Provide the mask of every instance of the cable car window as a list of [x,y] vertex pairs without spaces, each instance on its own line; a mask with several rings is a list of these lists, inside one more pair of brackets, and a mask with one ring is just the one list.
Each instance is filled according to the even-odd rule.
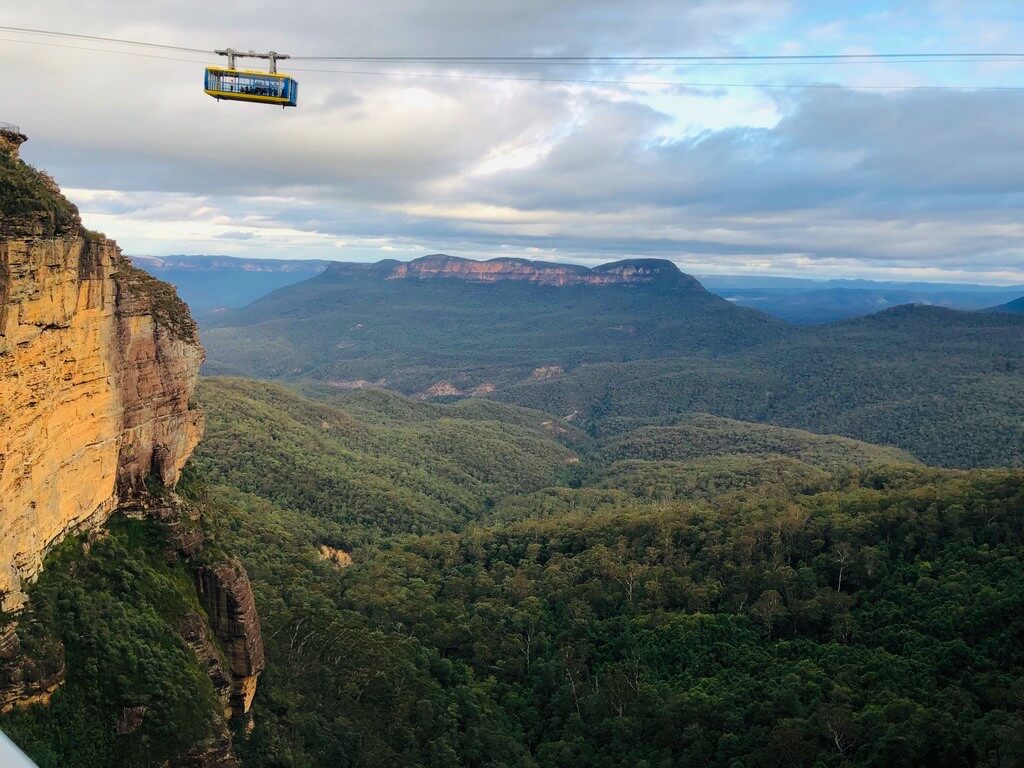
[[242,75],[232,76],[217,75],[212,79],[211,84],[215,90],[244,94],[277,97],[282,97],[285,89],[284,79]]

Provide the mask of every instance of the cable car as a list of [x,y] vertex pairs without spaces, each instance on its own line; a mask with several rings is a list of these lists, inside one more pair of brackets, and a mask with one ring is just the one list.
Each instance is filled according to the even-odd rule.
[[[291,56],[273,51],[262,53],[253,50],[243,51],[228,48],[215,50],[215,54],[227,57],[227,67],[208,66],[205,71],[204,89],[207,94],[218,100],[229,100],[278,105],[285,107],[297,107],[297,82],[289,76],[277,73],[277,61]],[[269,71],[237,69],[236,62],[237,58],[261,58],[269,61]]]
[[293,107],[297,106],[297,81],[288,75],[271,72],[218,67],[210,67],[205,69],[205,92],[217,100],[231,100]]

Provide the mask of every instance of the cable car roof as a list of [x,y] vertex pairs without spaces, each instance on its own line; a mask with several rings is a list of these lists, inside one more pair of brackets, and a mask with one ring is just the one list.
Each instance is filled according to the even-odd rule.
[[272,73],[265,70],[258,70],[234,68],[212,65],[206,67],[206,71],[229,74],[249,75],[280,79],[294,79],[286,73]]

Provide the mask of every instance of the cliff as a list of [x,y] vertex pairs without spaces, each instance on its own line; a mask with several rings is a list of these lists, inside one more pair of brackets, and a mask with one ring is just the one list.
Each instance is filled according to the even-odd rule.
[[387,260],[372,264],[335,263],[327,268],[328,276],[341,277],[372,276],[389,280],[449,278],[479,283],[494,283],[504,281],[516,281],[559,287],[585,285],[645,285],[658,284],[676,288],[682,287],[703,292],[703,287],[692,277],[683,273],[671,261],[659,259],[635,259],[613,262],[590,268],[578,265],[554,263],[511,258],[498,258],[481,261],[439,254],[434,254],[407,262]]
[[229,703],[230,714],[243,715],[249,712],[256,689],[258,678],[266,665],[260,624],[248,575],[240,562],[233,560],[198,568],[195,574],[197,592],[209,618],[210,624],[216,636],[226,647],[231,677]]
[[0,129],[0,591],[3,610],[18,609],[24,601],[23,585],[38,573],[45,553],[70,532],[101,524],[118,505],[139,495],[152,480],[171,488],[203,431],[202,414],[189,405],[203,355],[190,313],[171,288],[131,266],[114,242],[84,229],[73,205],[62,197],[53,180],[22,162],[17,151],[25,136]]
[[52,695],[63,682],[65,673],[64,646],[58,642],[45,643],[37,659],[23,654],[20,640],[14,624],[0,627],[0,714],[6,713],[17,706],[22,707],[38,704],[48,704]]

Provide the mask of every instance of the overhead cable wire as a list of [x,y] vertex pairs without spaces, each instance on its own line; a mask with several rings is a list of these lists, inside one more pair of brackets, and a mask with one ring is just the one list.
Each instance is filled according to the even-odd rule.
[[[149,58],[196,63],[204,63],[203,59],[188,59],[107,48],[78,46],[50,41],[7,38],[0,38],[0,42],[60,48],[90,52],[140,56]],[[813,62],[799,61],[797,62],[761,62],[748,64],[733,62],[724,62],[720,64],[701,62],[684,65],[688,67],[709,66],[747,66],[754,64],[769,66],[782,66],[794,64],[808,64]],[[917,60],[912,63],[955,63],[1020,61],[1016,59],[945,59]],[[290,71],[321,72],[332,72],[358,74],[374,74],[376,73],[338,70],[314,69],[290,67]],[[169,48],[199,54],[216,55],[214,51],[185,48]],[[856,61],[837,62],[846,64],[877,65],[886,62],[860,60]],[[290,60],[316,61],[320,59],[310,59],[302,57],[290,57]],[[412,63],[410,62],[394,62],[382,60],[376,63]],[[389,74],[384,71],[379,74]],[[0,27],[0,32],[5,28]]]
[[7,32],[31,34],[93,41],[99,42],[155,48],[185,52],[208,54],[214,54],[214,50],[194,48],[150,42],[64,32],[7,26],[0,26],[0,31]]
[[[973,61],[1006,60],[1011,61],[1024,60],[1024,52],[894,52],[827,54],[737,54],[665,55],[568,56],[564,55],[512,56],[439,56],[425,55],[419,56],[299,55],[291,56],[291,60],[366,63],[507,64],[526,65],[549,64],[601,65],[610,64],[628,65],[649,64],[660,65],[694,63],[758,63],[810,62],[817,63],[907,61],[944,61],[962,59]],[[14,26],[0,26],[0,31],[67,38],[195,53],[214,54],[214,50],[136,40]]]
[[0,42],[6,42],[41,46],[88,52],[120,55],[179,62],[197,64],[205,64],[203,59],[190,59],[157,54],[149,54],[137,51],[117,50],[70,45],[50,42],[25,40],[6,38],[0,38]]
[[940,61],[961,58],[980,61],[997,60],[1017,61],[1024,60],[1024,53],[952,52],[923,52],[919,53],[765,55],[647,56],[352,56],[290,56],[294,60],[347,62],[360,63],[427,63],[450,64],[480,63],[529,65],[534,64],[572,64],[589,65],[622,64],[626,65],[649,64],[663,65],[697,63],[772,63],[795,62],[826,63],[858,62],[883,63],[888,60],[903,61],[913,61],[921,59]]
[[[508,63],[561,65],[574,63],[595,66],[611,63],[626,65],[639,62],[664,66],[674,63],[679,66],[744,62],[763,65],[797,63],[844,63],[877,64],[893,59],[911,63],[966,61],[1024,61],[1024,53],[891,53],[887,54],[822,54],[746,56],[602,57],[315,57],[293,56],[291,60],[389,64],[465,64]],[[440,79],[648,87],[793,89],[843,89],[884,91],[923,90],[998,91],[1024,91],[1024,86],[1004,85],[850,85],[838,83],[689,82],[685,81],[576,78],[441,72],[412,72],[396,70],[332,69],[292,67],[290,71],[329,74]],[[17,27],[0,26],[1,31],[76,39],[102,44],[114,44],[206,55],[217,55],[211,50],[140,41]],[[77,46],[52,41],[0,38],[0,42],[46,46],[96,53],[106,53],[188,63],[203,64],[202,60],[106,48]],[[935,57],[930,60],[919,57]]]

